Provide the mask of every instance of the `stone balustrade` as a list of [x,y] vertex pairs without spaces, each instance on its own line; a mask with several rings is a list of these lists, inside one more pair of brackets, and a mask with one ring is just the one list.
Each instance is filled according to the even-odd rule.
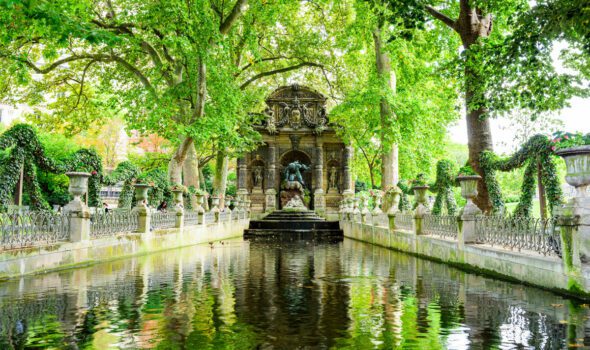
[[[107,211],[98,211],[92,212],[80,198],[88,191],[87,173],[67,173],[71,180],[70,191],[74,198],[65,208],[63,213],[43,212],[23,212],[7,214],[0,214],[0,252],[33,247],[41,247],[62,242],[86,242],[96,239],[111,237],[118,235],[137,233],[149,236],[154,230],[181,229],[186,226],[201,226],[217,225],[238,220],[247,220],[249,216],[249,201],[242,196],[234,201],[234,210],[227,207],[222,211],[214,204],[210,212],[205,212],[202,208],[195,210],[186,210],[182,207],[181,196],[175,193],[175,206],[166,211],[157,211],[147,205],[147,193],[149,186],[142,184],[136,185],[135,192],[136,206],[132,209],[114,209]],[[218,197],[215,202],[220,202]]]
[[[340,226],[347,237],[447,263],[459,267],[523,282],[587,298],[590,293],[590,261],[588,245],[590,233],[585,224],[590,222],[590,213],[585,206],[585,199],[575,198],[562,208],[557,208],[555,217],[546,219],[503,216],[486,216],[469,200],[457,216],[431,214],[425,203],[419,203],[415,210],[407,212],[388,210],[387,214],[380,214],[379,201],[372,211],[365,199],[348,197],[340,203]],[[384,225],[384,215],[388,217],[388,225]],[[471,199],[475,194],[465,192]]]

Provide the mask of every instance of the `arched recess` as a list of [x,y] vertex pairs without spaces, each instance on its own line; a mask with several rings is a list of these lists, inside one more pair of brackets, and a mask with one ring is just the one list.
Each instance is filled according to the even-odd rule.
[[279,163],[280,163],[280,178],[281,188],[283,182],[285,179],[285,169],[291,162],[297,161],[309,167],[309,170],[304,172],[301,174],[305,184],[304,186],[307,191],[310,198],[310,205],[313,210],[313,192],[312,190],[313,186],[312,181],[313,175],[311,157],[307,153],[300,150],[291,150],[281,155]]
[[[259,158],[255,158],[250,164],[249,168],[251,171],[249,178],[250,179],[249,188],[252,189],[257,188],[261,189],[265,188],[265,176],[266,166],[264,161]],[[257,175],[257,172],[260,172],[258,180],[256,179]]]
[[[326,168],[326,179],[325,183],[327,190],[331,192],[335,191],[337,193],[342,190],[342,185],[341,181],[342,177],[341,171],[340,162],[334,159],[327,161]],[[332,176],[335,176],[335,183],[336,187],[332,187]],[[331,174],[334,172],[334,175]]]

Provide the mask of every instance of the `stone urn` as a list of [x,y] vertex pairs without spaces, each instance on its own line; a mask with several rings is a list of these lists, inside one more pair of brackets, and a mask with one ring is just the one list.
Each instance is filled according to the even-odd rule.
[[173,193],[173,197],[174,203],[176,208],[182,208],[183,206],[183,195],[184,191],[181,189],[174,189],[170,191]]
[[216,195],[212,197],[212,205],[211,212],[217,213],[220,212],[219,205],[220,201],[220,197]]
[[358,198],[354,198],[353,201],[353,209],[352,213],[355,214],[361,213],[360,212],[359,206],[360,200],[359,198]]
[[381,210],[382,200],[382,195],[379,193],[375,193],[373,196],[374,204],[374,208],[372,212],[372,214],[377,215],[383,213],[382,208]]
[[198,193],[196,195],[195,193],[197,206],[196,205],[195,211],[198,213],[204,213],[205,211],[204,207],[203,207],[205,195]]
[[87,207],[85,203],[81,197],[88,192],[88,180],[91,175],[90,173],[82,172],[67,172],[66,174],[69,179],[69,193],[73,196],[73,200],[68,203],[64,208],[64,212],[77,212],[88,211]]
[[416,201],[418,204],[427,205],[427,198],[426,194],[429,187],[428,185],[425,185],[421,186],[415,186],[413,187],[414,193],[416,197]]
[[590,145],[585,145],[558,150],[556,154],[560,156],[565,160],[566,166],[566,175],[565,179],[568,184],[576,188],[576,197],[587,197],[587,188],[590,184]]
[[137,183],[134,185],[135,191],[135,198],[137,203],[139,204],[143,204],[147,206],[148,192],[148,191],[151,186],[148,184],[141,183]]
[[481,176],[477,175],[467,175],[463,176],[459,176],[455,179],[459,182],[461,189],[461,196],[466,199],[467,202],[460,215],[474,215],[481,214],[481,210],[473,203],[473,198],[477,197],[478,193],[477,189],[478,183],[481,179]]
[[369,199],[368,197],[364,197],[362,198],[361,199],[362,203],[362,207],[361,214],[364,216],[370,213],[371,212],[369,208]]
[[91,175],[90,173],[82,172],[67,172],[66,174],[69,179],[69,191],[72,196],[74,201],[81,201],[82,196],[87,193],[88,189],[88,180]]
[[414,186],[413,188],[416,199],[417,204],[418,204],[416,208],[415,215],[416,217],[420,217],[424,215],[429,213],[428,203],[427,196],[427,191],[429,187],[428,185],[424,185],[422,186]]
[[392,192],[394,193],[391,193],[391,201],[390,206],[387,213],[390,215],[393,215],[399,211],[400,193],[396,192]]

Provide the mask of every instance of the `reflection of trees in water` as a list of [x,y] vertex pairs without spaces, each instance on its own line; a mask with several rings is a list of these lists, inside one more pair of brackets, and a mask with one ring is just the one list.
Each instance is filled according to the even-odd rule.
[[300,242],[277,244],[257,242],[251,242],[249,252],[250,257],[241,288],[236,288],[236,314],[239,319],[254,325],[264,333],[263,346],[272,346],[276,348],[290,348],[295,345],[317,347],[329,347],[334,345],[335,339],[345,335],[348,321],[346,307],[348,296],[348,285],[330,281],[325,277],[340,276],[344,273],[337,258],[340,249],[340,245],[323,245],[319,248],[315,248],[313,242]]
[[[445,265],[418,259],[407,255],[360,243],[345,242],[346,248],[341,259],[346,264],[345,269],[362,276],[377,278],[379,287],[387,285],[390,303],[401,303],[401,317],[395,318],[396,308],[389,306],[386,300],[372,300],[367,306],[356,298],[365,299],[375,292],[376,286],[361,293],[351,293],[351,323],[369,324],[365,320],[356,318],[354,312],[356,305],[365,318],[377,318],[379,313],[389,314],[391,326],[382,335],[366,327],[373,341],[400,341],[395,345],[411,344],[417,348],[441,348],[446,342],[457,341],[456,334],[463,334],[463,340],[449,346],[457,348],[469,344],[475,348],[494,348],[502,344],[517,344],[537,348],[562,348],[568,343],[576,343],[576,336],[584,338],[584,321],[575,324],[576,313],[588,314],[583,308],[573,306],[573,302],[565,300],[549,292],[464,273]],[[572,321],[569,326],[559,323],[568,320]],[[552,307],[551,303],[562,303],[560,307]],[[363,336],[363,334],[352,334],[351,336]],[[380,307],[379,302],[386,306]]]
[[[584,337],[584,324],[587,310],[548,292],[463,273],[447,266],[418,259],[369,245],[345,241],[339,244],[327,245],[302,242],[286,244],[252,243],[248,246],[207,248],[198,255],[191,253],[189,259],[165,254],[147,258],[145,264],[123,264],[108,274],[110,283],[66,292],[44,291],[42,296],[0,302],[0,349],[20,348],[42,341],[57,348],[78,347],[96,347],[107,340],[129,348],[156,346],[167,348],[252,348],[258,346],[272,346],[276,348],[291,348],[297,345],[312,347],[387,348],[410,347],[423,349],[450,348],[493,348],[512,343],[535,348],[561,348]],[[73,283],[74,279],[63,275],[62,283]],[[569,321],[569,325],[559,324],[561,320]],[[564,304],[556,308],[550,304]]]

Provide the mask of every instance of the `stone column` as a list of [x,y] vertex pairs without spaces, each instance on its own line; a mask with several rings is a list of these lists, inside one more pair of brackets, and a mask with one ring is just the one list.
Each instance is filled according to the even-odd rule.
[[352,160],[353,152],[353,147],[350,145],[346,145],[344,149],[343,162],[343,179],[342,183],[343,189],[343,196],[349,196],[354,195],[354,190],[351,173],[351,168],[350,170]]
[[276,147],[274,143],[269,143],[267,153],[267,163],[268,165],[266,181],[265,200],[265,212],[271,212],[276,209],[276,151]]
[[172,190],[174,202],[174,207],[171,209],[176,213],[175,226],[177,228],[183,228],[184,226],[184,218],[183,197],[184,191],[181,189],[175,189],[177,190]]
[[237,158],[238,175],[238,179],[237,177],[238,182],[237,187],[239,193],[246,192],[247,192],[247,166],[245,156]]
[[315,154],[314,180],[315,184],[314,199],[314,206],[315,210],[318,214],[323,215],[325,211],[325,199],[323,185],[323,169],[324,165],[323,156],[324,150],[322,141],[316,141]]
[[75,172],[69,172],[65,174],[70,178],[69,191],[73,198],[74,199],[64,207],[64,215],[68,215],[70,218],[69,224],[70,242],[79,242],[88,241],[90,237],[90,212],[86,204],[81,197],[88,192],[88,180],[91,175],[89,173]]
[[133,207],[133,212],[137,213],[138,217],[138,233],[147,236],[151,233],[151,211],[147,204],[147,192],[150,186],[143,184],[135,184],[135,191],[136,205],[134,209]]

